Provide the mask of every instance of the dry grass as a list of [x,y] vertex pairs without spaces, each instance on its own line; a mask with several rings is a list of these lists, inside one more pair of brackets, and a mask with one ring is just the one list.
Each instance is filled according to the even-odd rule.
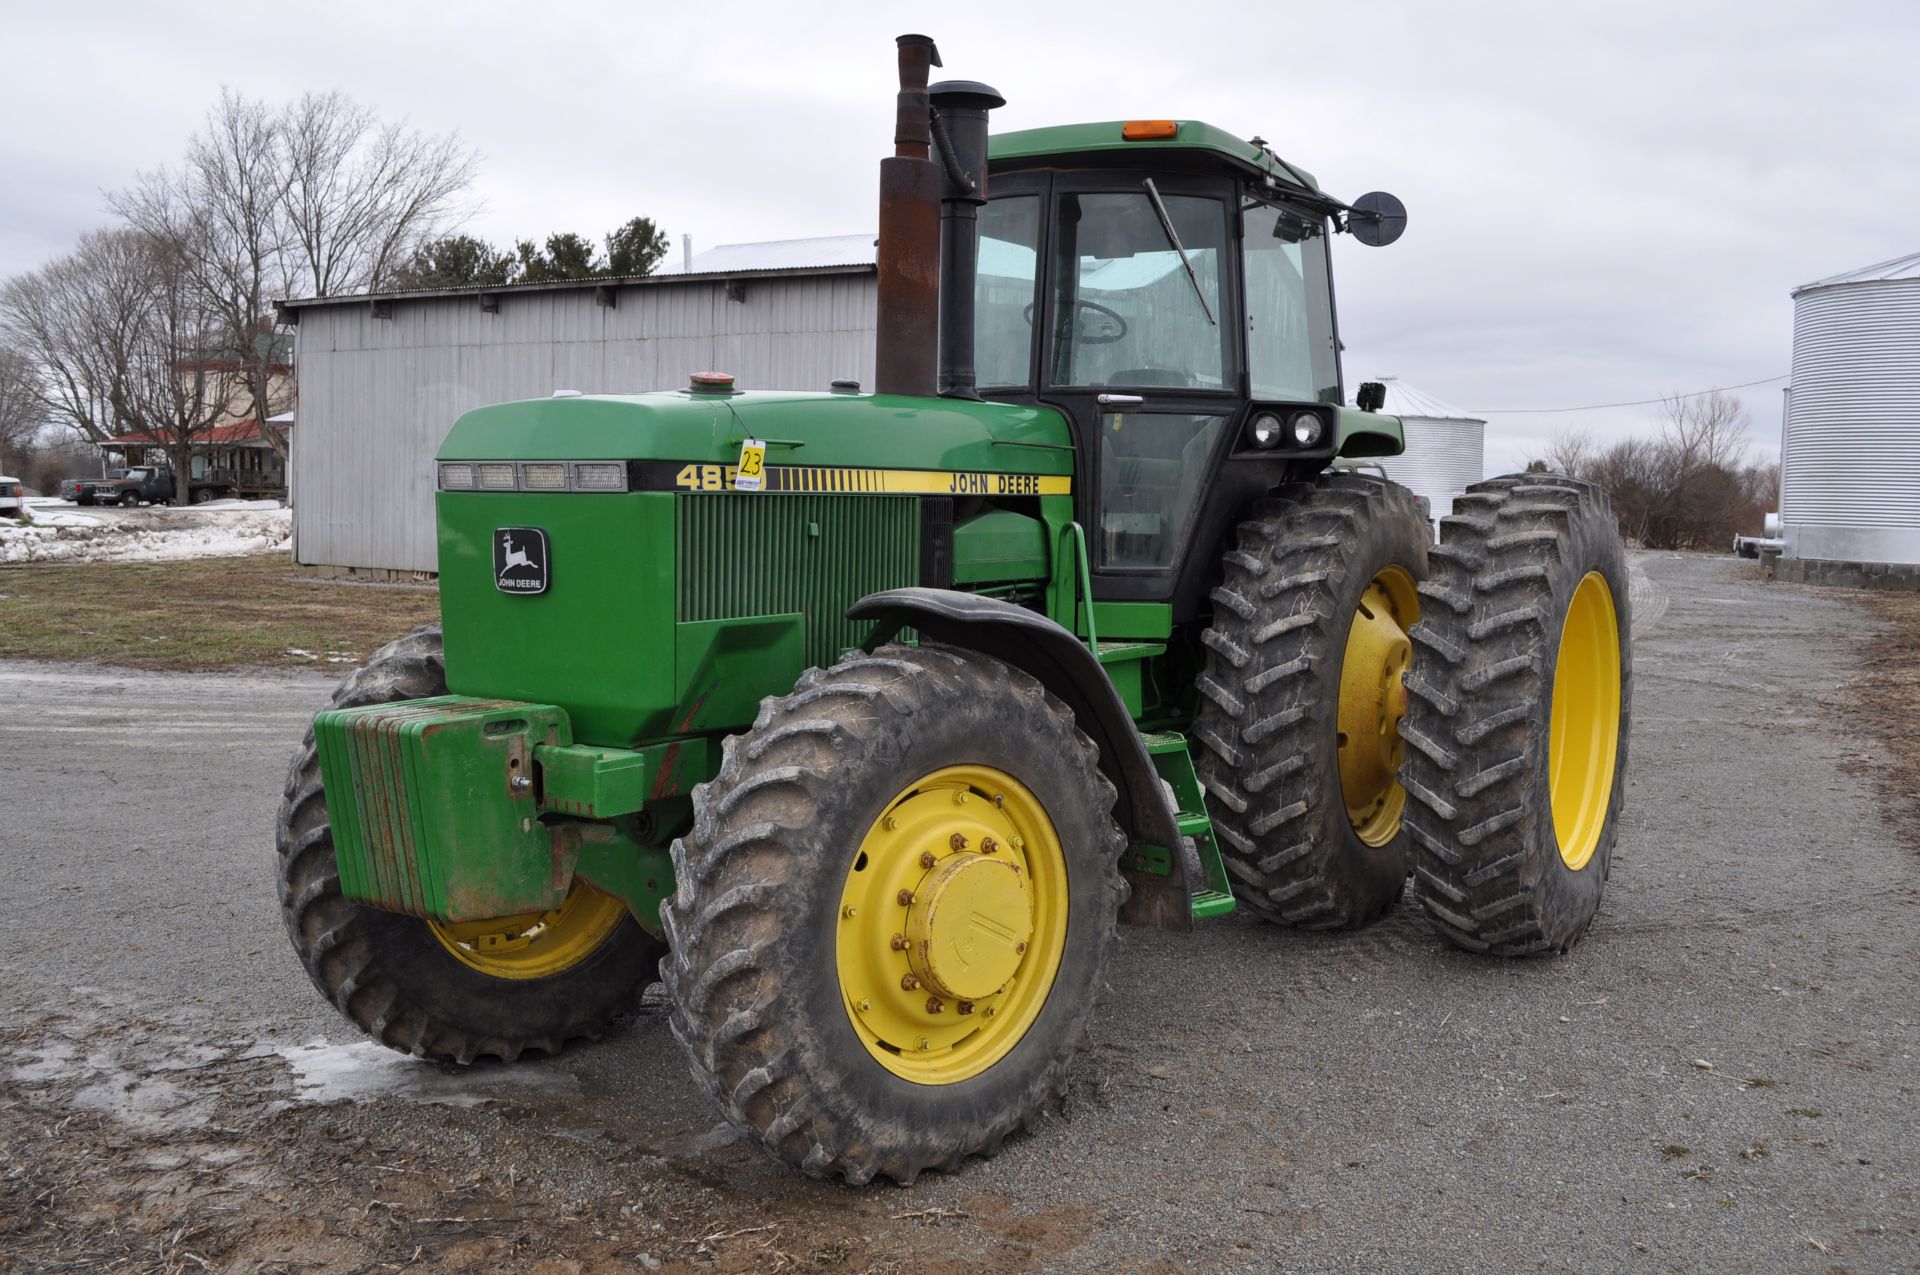
[[1872,778],[1883,796],[1903,816],[1896,821],[1916,850],[1920,850],[1920,793],[1912,779],[1920,770],[1920,594],[1855,592],[1851,597],[1888,624],[1862,651],[1863,673],[1847,687],[1852,709],[1880,741],[1884,754],[1882,763],[1872,769]]
[[430,588],[319,580],[296,572],[283,554],[151,563],[19,564],[0,567],[0,657],[93,662],[145,669],[204,670],[240,667],[314,667],[339,669],[363,662],[374,648],[438,617],[438,593]]

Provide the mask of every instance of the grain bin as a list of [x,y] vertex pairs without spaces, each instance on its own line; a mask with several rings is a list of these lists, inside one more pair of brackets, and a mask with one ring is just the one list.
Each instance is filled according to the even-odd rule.
[[1920,563],[1920,257],[1918,253],[1800,286],[1794,290],[1794,333],[1791,383],[1784,434],[1781,520],[1787,558],[1852,563]]
[[1405,430],[1406,450],[1401,456],[1382,459],[1389,477],[1428,499],[1434,519],[1451,514],[1453,502],[1470,484],[1480,481],[1483,475],[1485,422],[1392,376],[1355,379],[1378,381],[1385,385],[1385,400],[1380,412],[1402,418]]

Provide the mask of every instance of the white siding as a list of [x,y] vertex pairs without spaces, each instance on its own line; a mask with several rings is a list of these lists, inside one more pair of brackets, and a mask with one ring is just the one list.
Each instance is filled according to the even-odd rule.
[[374,318],[366,304],[317,305],[301,310],[298,346],[299,406],[293,437],[294,553],[303,564],[418,570],[436,570],[432,457],[457,416],[472,408],[569,389],[590,393],[641,392],[683,386],[690,372],[730,371],[744,389],[823,389],[835,378],[853,378],[870,387],[874,378],[875,278],[868,273],[744,280],[744,301],[729,300],[724,284],[708,281],[621,287],[614,307],[598,305],[593,288],[500,294],[499,313],[484,312],[473,295],[393,301],[389,320]]

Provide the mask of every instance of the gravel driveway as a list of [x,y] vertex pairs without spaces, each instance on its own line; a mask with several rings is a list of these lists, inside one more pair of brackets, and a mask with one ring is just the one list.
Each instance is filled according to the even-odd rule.
[[1636,557],[1636,710],[1626,828],[1597,925],[1569,957],[1507,964],[1453,953],[1405,906],[1377,928],[1345,936],[1294,935],[1234,916],[1185,937],[1126,930],[1090,1052],[1065,1108],[991,1161],[913,1187],[855,1190],[798,1180],[733,1139],[694,1090],[654,1004],[625,1032],[552,1063],[452,1074],[362,1045],[316,996],[287,948],[271,891],[270,828],[288,751],[328,685],[320,678],[176,676],[0,663],[0,1139],[0,1244],[26,1271],[88,1254],[131,1254],[128,1270],[260,1267],[356,1270],[384,1259],[438,1269],[952,1270],[1884,1270],[1920,1268],[1920,1117],[1916,1117],[1920,861],[1889,826],[1857,764],[1875,757],[1833,707],[1868,619],[1833,594],[1752,580],[1732,561],[1685,554]]

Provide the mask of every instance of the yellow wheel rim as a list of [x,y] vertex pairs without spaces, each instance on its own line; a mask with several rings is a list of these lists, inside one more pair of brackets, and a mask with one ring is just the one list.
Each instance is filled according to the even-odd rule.
[[1408,703],[1403,678],[1412,658],[1407,630],[1419,619],[1418,595],[1412,576],[1400,567],[1387,567],[1372,580],[1357,606],[1346,643],[1340,684],[1337,741],[1342,792],[1353,829],[1364,843],[1385,846],[1399,831],[1407,798],[1397,776],[1404,748],[1398,729]]
[[556,974],[578,965],[598,949],[627,913],[624,903],[577,878],[559,909],[479,921],[451,923],[428,920],[427,924],[441,944],[460,961],[481,972],[502,979],[535,979]]
[[981,1074],[1005,1056],[1032,1027],[1048,998],[1066,945],[1069,891],[1065,859],[1057,833],[1037,797],[1008,775],[991,767],[966,765],[941,768],[895,795],[855,849],[844,884],[836,935],[836,967],[848,1017],[870,1054],[891,1072],[922,1085],[953,1084]]
[[1577,586],[1564,621],[1553,681],[1549,751],[1550,792],[1555,835],[1563,861],[1575,872],[1585,867],[1597,849],[1609,811],[1617,761],[1622,692],[1618,619],[1610,589],[1602,574],[1590,571]]

